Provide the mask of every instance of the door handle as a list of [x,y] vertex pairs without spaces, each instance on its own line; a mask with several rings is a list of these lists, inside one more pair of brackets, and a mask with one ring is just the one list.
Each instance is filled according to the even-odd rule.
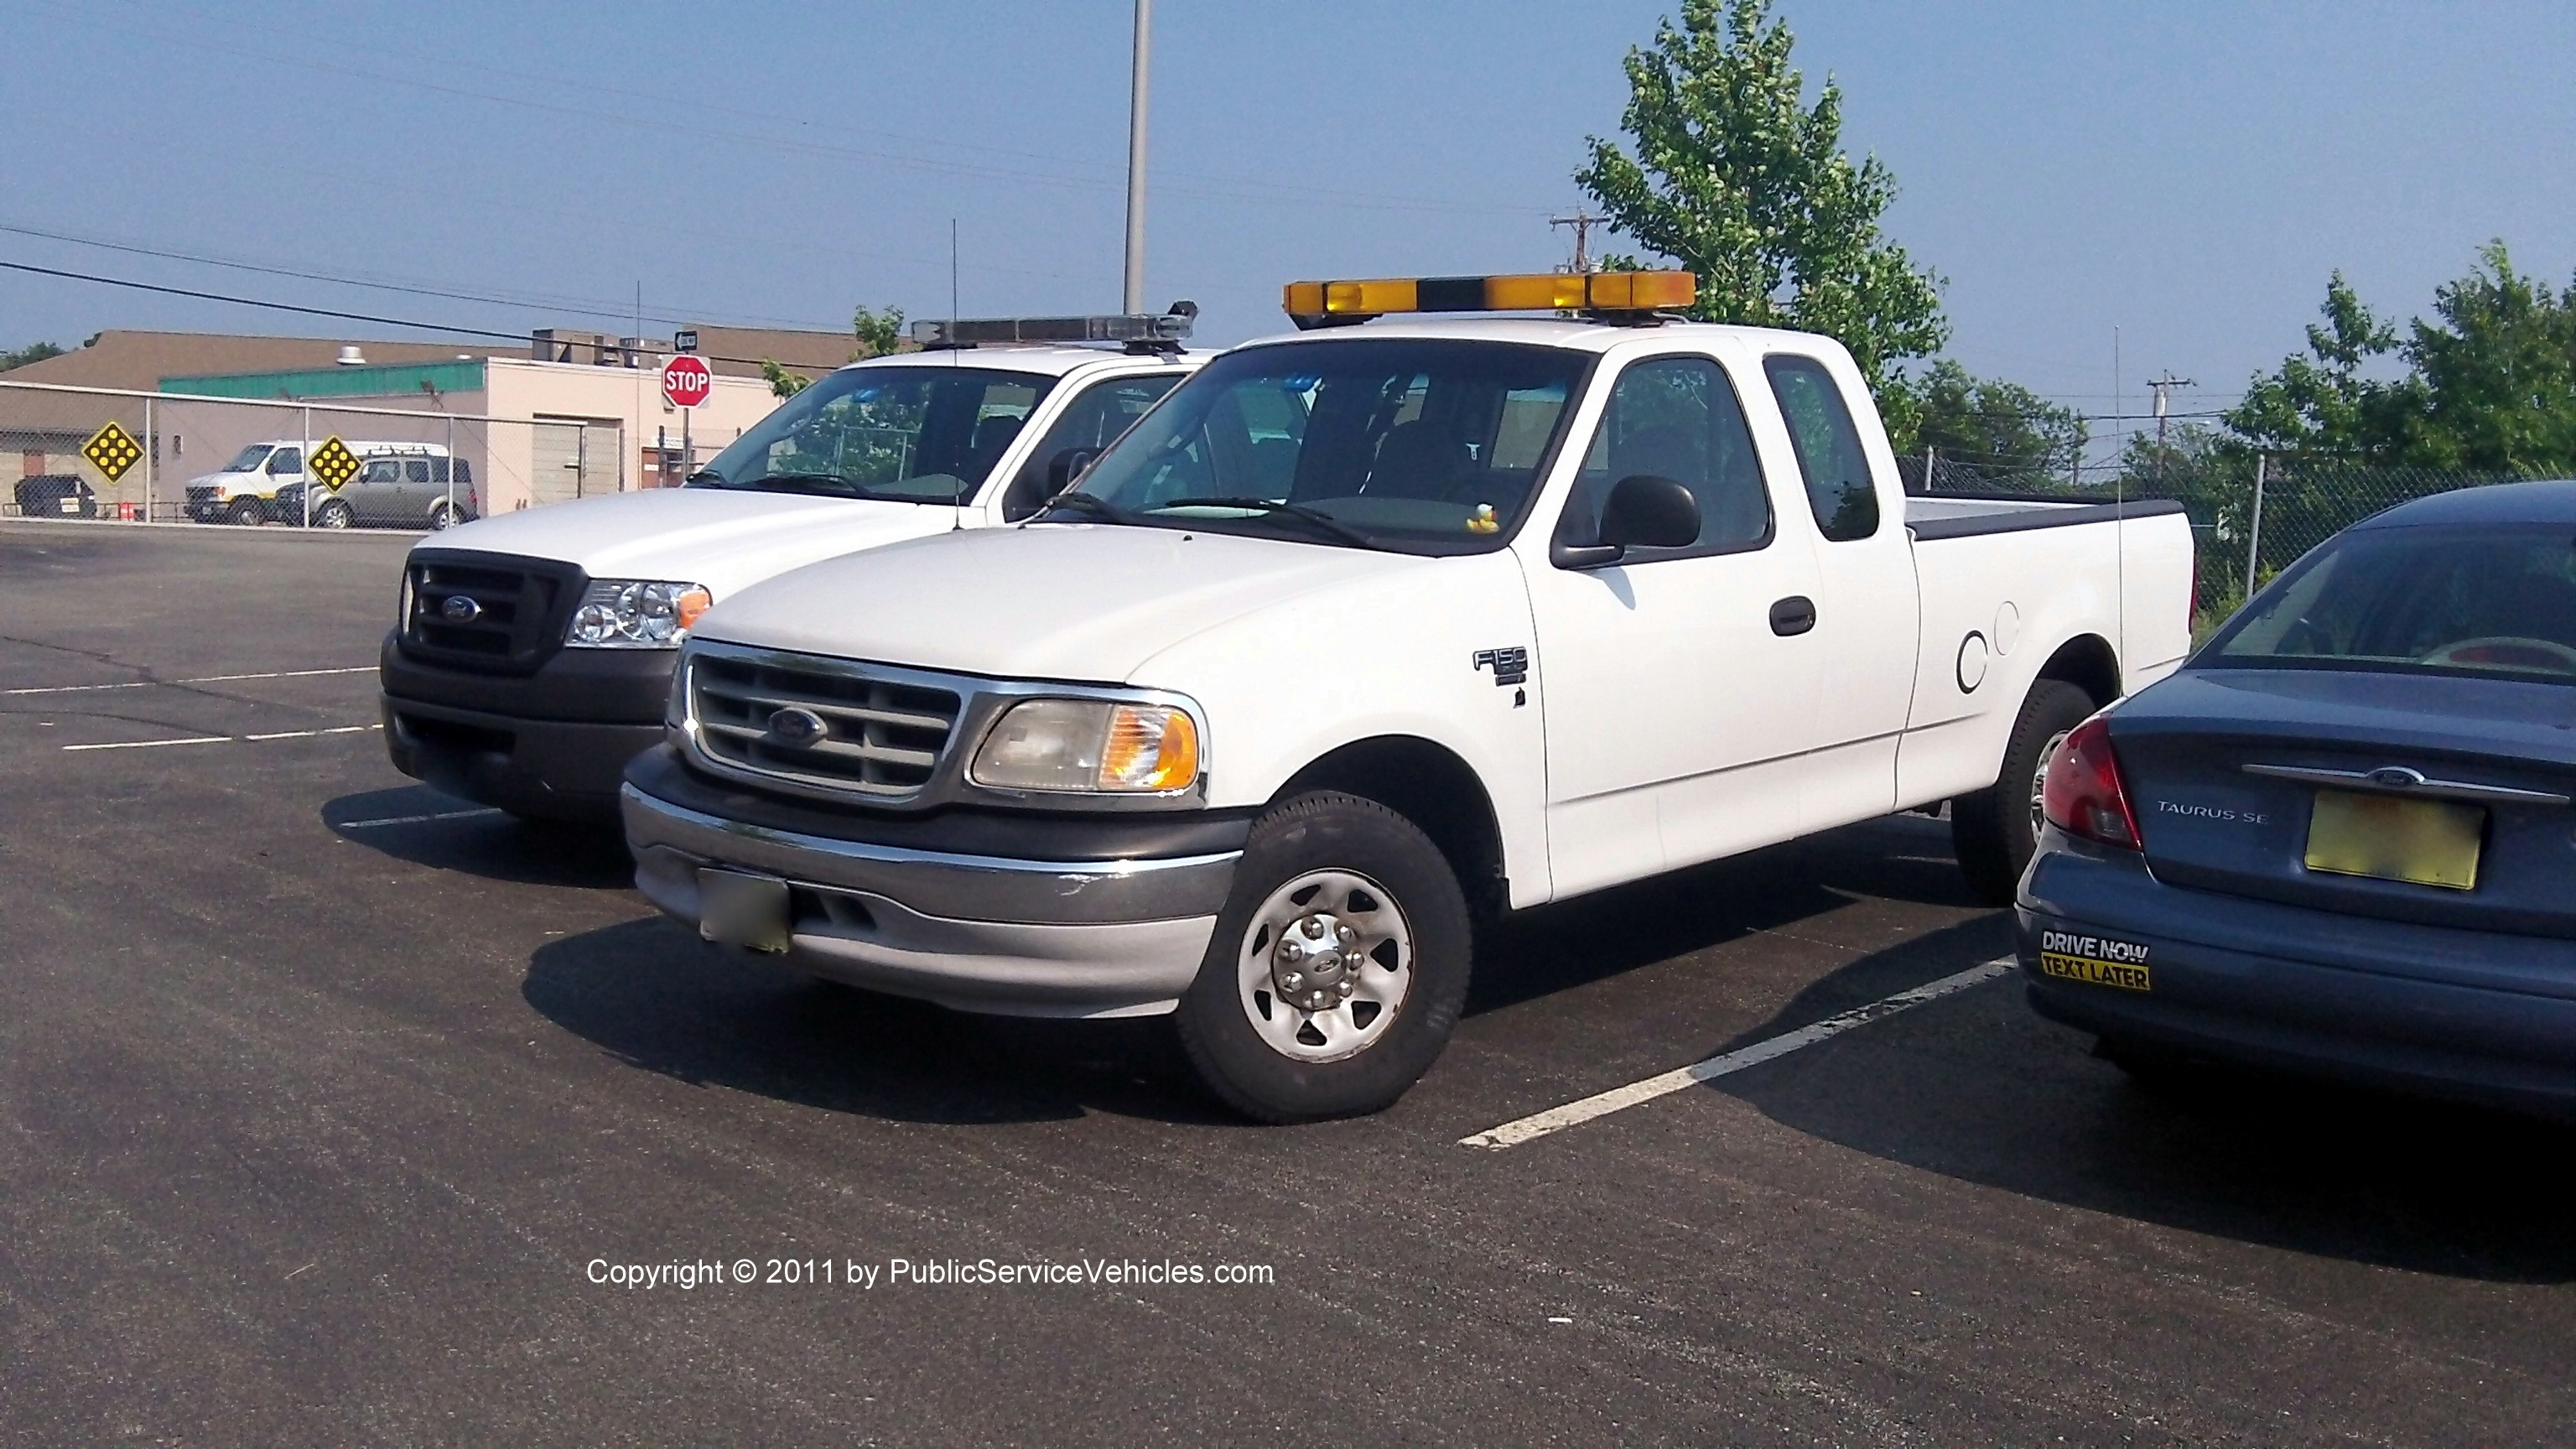
[[1814,602],[1805,596],[1792,596],[1775,602],[1769,609],[1769,624],[1774,634],[1786,637],[1798,635],[1811,631],[1817,621],[1817,611]]

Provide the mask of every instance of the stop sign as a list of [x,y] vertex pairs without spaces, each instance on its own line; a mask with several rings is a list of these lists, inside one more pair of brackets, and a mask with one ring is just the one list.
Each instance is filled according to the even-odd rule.
[[677,408],[688,409],[704,404],[712,393],[713,378],[710,369],[700,357],[681,353],[670,358],[662,368],[662,389],[665,400]]

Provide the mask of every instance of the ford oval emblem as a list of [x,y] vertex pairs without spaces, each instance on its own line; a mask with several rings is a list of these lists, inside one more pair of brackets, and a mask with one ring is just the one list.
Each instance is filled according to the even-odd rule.
[[795,746],[808,746],[823,739],[829,730],[825,720],[813,711],[799,707],[777,709],[768,719],[767,732],[784,743]]
[[459,594],[448,596],[440,605],[440,614],[448,621],[461,624],[473,622],[480,617],[482,611],[478,602],[471,597]]
[[2421,786],[2426,783],[2426,777],[2418,771],[2402,766],[2384,766],[2369,772],[2367,778],[2372,782],[2385,788],[2406,789]]

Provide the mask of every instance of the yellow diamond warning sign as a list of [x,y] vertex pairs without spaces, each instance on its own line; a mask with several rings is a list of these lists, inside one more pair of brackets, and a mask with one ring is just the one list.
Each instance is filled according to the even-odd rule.
[[337,435],[328,438],[313,451],[306,464],[308,476],[318,480],[335,493],[355,477],[360,468],[360,460]]
[[142,459],[142,445],[118,423],[112,419],[96,432],[81,448],[81,455],[94,465],[110,484],[116,483]]

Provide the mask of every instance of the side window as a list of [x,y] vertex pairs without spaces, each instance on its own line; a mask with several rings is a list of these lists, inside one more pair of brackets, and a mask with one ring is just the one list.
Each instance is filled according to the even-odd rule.
[[302,458],[300,448],[281,448],[272,454],[265,470],[269,475],[286,475],[297,474],[302,471]]
[[456,459],[453,466],[453,481],[461,485],[471,484],[474,480],[469,461],[462,459]]
[[1815,520],[1827,541],[1853,541],[1875,536],[1881,523],[1875,485],[1855,425],[1835,381],[1819,361],[1791,355],[1776,355],[1765,359],[1765,370],[1785,419]]
[[430,465],[427,459],[405,460],[404,467],[406,481],[413,483],[426,483],[431,481]]
[[1178,373],[1113,379],[1095,384],[1074,399],[1045,434],[1012,481],[1002,503],[1006,520],[1017,521],[1033,515],[1052,491],[1050,469],[1053,460],[1067,449],[1103,450],[1179,381]]
[[1635,362],[1619,375],[1578,476],[1561,535],[1582,540],[1597,538],[1600,516],[1613,486],[1622,478],[1642,473],[1681,482],[1699,501],[1702,527],[1694,551],[1746,551],[1767,546],[1773,532],[1773,517],[1764,478],[1742,408],[1726,372],[1714,361],[1701,357],[1674,357]]
[[398,480],[400,464],[394,459],[371,460],[366,466],[360,480],[364,484],[392,484]]

